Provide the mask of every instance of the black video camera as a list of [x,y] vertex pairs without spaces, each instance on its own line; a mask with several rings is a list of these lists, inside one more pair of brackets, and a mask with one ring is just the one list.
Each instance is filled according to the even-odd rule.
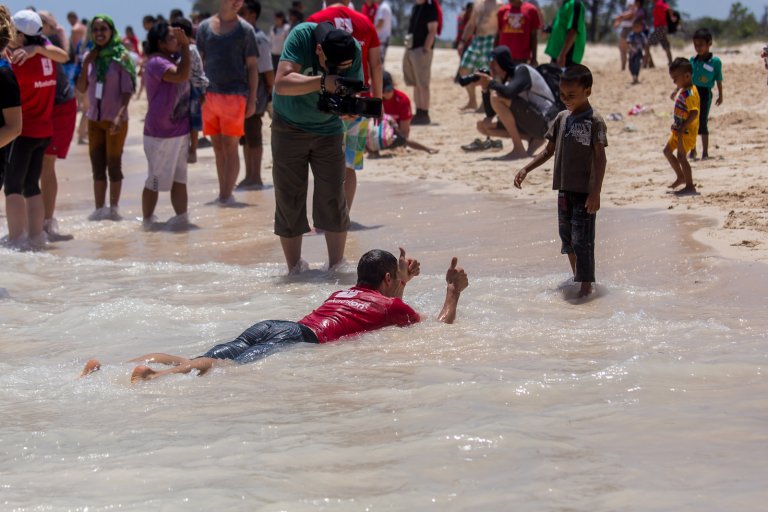
[[361,81],[356,79],[341,77],[336,78],[336,92],[332,93],[325,92],[320,94],[318,101],[317,107],[319,111],[333,114],[341,116],[344,115],[373,118],[379,118],[382,114],[382,100],[378,98],[369,98],[356,96],[357,93],[367,91],[368,87]]
[[[458,83],[463,87],[467,86],[480,80],[480,76],[476,73],[474,73],[467,75],[458,77]],[[491,71],[486,68],[480,68],[476,72],[491,75]]]

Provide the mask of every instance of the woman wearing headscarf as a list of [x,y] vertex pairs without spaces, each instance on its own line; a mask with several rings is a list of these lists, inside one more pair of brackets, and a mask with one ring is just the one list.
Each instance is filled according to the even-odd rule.
[[[80,92],[87,93],[89,101],[88,117],[88,142],[94,182],[95,211],[89,216],[89,220],[120,220],[118,207],[123,176],[121,166],[123,149],[128,129],[128,105],[136,86],[136,72],[134,62],[128,50],[123,44],[113,21],[108,15],[99,14],[92,19],[89,30],[93,48],[86,56],[83,62],[83,69],[77,81],[77,88]],[[106,206],[106,194],[109,187],[109,207]]]

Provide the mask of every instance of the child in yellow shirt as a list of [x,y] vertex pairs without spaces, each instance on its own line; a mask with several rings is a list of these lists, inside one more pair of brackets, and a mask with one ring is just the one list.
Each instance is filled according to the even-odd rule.
[[677,58],[669,66],[670,77],[679,90],[675,100],[674,113],[674,122],[671,128],[672,133],[664,149],[664,153],[676,175],[676,180],[668,187],[673,189],[684,184],[684,188],[673,192],[677,195],[692,195],[697,193],[692,178],[692,170],[686,155],[695,148],[699,125],[700,100],[698,92],[693,83],[692,75],[693,69],[689,60],[682,58]]

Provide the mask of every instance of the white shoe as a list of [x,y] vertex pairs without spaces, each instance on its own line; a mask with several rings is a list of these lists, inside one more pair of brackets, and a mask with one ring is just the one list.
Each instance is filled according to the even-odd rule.
[[106,207],[96,208],[88,217],[88,220],[93,221],[100,221],[109,218],[110,214],[110,208]]
[[110,206],[109,209],[109,214],[108,219],[112,220],[113,221],[119,221],[123,220],[122,216],[119,214],[119,210],[118,206]]
[[185,228],[189,226],[189,216],[187,211],[183,213],[172,217],[167,221],[166,226],[171,229],[180,229]]

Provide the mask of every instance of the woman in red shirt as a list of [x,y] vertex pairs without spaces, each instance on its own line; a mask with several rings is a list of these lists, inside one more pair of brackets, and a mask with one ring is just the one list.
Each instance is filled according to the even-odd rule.
[[21,10],[12,17],[17,33],[16,37],[10,44],[12,67],[20,88],[22,109],[22,133],[12,144],[9,151],[8,166],[4,179],[9,245],[22,248],[29,243],[33,248],[42,246],[47,242],[43,229],[44,207],[39,184],[45,150],[53,134],[52,115],[56,84],[56,70],[52,58],[65,63],[69,56],[63,50],[47,44],[42,35],[42,21],[36,12],[29,10]]

